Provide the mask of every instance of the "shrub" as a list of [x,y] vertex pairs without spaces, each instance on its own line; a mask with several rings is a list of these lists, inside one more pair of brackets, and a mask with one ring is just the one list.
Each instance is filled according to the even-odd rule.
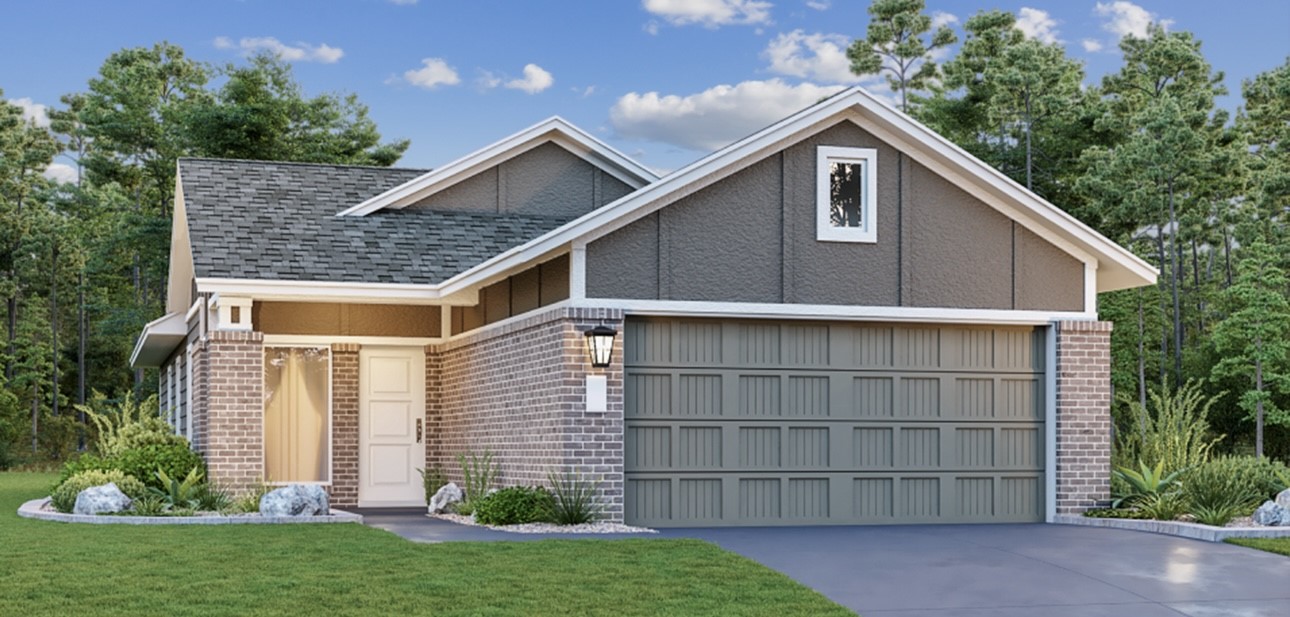
[[107,460],[92,454],[86,453],[77,458],[67,461],[62,468],[59,479],[55,485],[57,487],[73,476],[85,471],[106,471],[115,469],[111,462]]
[[1152,494],[1143,498],[1137,503],[1137,508],[1144,518],[1156,520],[1170,521],[1178,519],[1180,515],[1187,511],[1187,502],[1179,491]]
[[1146,513],[1134,508],[1116,508],[1101,508],[1084,511],[1083,516],[1090,518],[1111,518],[1134,519],[1141,519],[1150,518]]
[[210,481],[202,483],[198,488],[196,497],[198,510],[212,512],[223,512],[229,510],[233,504],[233,498],[229,492],[219,485]]
[[148,492],[152,495],[158,497],[168,509],[177,509],[194,510],[199,506],[203,475],[198,469],[194,468],[181,480],[177,477],[172,478],[162,470],[155,472],[156,478],[164,488],[148,487]]
[[160,416],[158,403],[155,395],[138,402],[130,392],[116,407],[111,407],[102,392],[94,391],[88,405],[77,405],[75,409],[84,413],[98,432],[97,450],[107,458],[111,458],[130,448],[128,444],[151,445],[165,442],[163,436],[180,439]]
[[1183,479],[1183,490],[1191,513],[1196,516],[1199,511],[1215,513],[1230,507],[1238,510],[1251,509],[1258,503],[1274,494],[1279,481],[1275,474],[1277,464],[1251,457],[1220,457],[1189,471]]
[[1145,462],[1139,461],[1139,471],[1128,468],[1120,468],[1113,471],[1113,478],[1120,480],[1117,484],[1123,487],[1117,490],[1117,497],[1112,504],[1113,508],[1124,505],[1132,506],[1146,498],[1159,494],[1176,491],[1181,470],[1165,474],[1163,464],[1158,462],[1155,468],[1149,468]]
[[509,525],[530,523],[542,520],[549,510],[550,494],[542,487],[508,487],[473,501],[475,522],[487,525]]
[[134,500],[129,513],[136,516],[161,516],[165,514],[167,507],[164,501],[159,497],[155,495],[146,495]]
[[261,498],[275,488],[262,481],[258,481],[247,490],[232,500],[232,503],[227,507],[226,511],[233,513],[258,513]]
[[158,469],[173,478],[185,478],[194,470],[204,474],[205,466],[199,455],[189,449],[185,442],[166,445],[149,445],[124,451],[109,460],[111,467],[141,479],[149,486],[165,490],[167,486],[156,476]]
[[1129,467],[1140,460],[1152,466],[1163,465],[1164,470],[1181,470],[1195,467],[1207,461],[1215,444],[1221,440],[1222,436],[1211,436],[1208,418],[1211,408],[1222,395],[1204,396],[1201,382],[1189,381],[1185,385],[1172,391],[1163,392],[1156,390],[1148,392],[1148,407],[1123,394],[1119,398],[1127,407],[1127,413],[1121,415],[1113,462],[1115,467]]
[[493,454],[486,449],[480,456],[473,453],[460,454],[456,457],[462,469],[464,498],[462,503],[458,505],[457,511],[464,514],[469,512],[462,512],[462,507],[471,508],[475,500],[483,498],[495,482],[497,470],[493,462]]
[[1226,526],[1232,519],[1248,510],[1247,506],[1233,503],[1217,506],[1212,508],[1203,506],[1191,508],[1191,513],[1199,523],[1209,525],[1220,527]]
[[550,473],[548,477],[551,496],[547,520],[558,525],[572,525],[592,522],[599,518],[602,509],[597,497],[599,483],[586,480],[579,475],[571,473],[560,474]]
[[74,508],[76,499],[80,492],[88,488],[114,482],[120,490],[132,499],[138,498],[146,493],[146,486],[135,478],[116,470],[101,471],[97,470],[91,470],[78,473],[59,485],[53,492],[51,496],[51,503],[59,512],[70,513]]

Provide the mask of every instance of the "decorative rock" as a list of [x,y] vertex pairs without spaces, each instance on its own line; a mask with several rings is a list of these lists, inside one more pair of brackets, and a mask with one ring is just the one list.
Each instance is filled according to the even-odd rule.
[[[1256,510],[1252,517],[1255,524],[1265,526],[1290,526],[1290,510],[1275,502],[1271,501],[1267,501]],[[1285,495],[1283,492],[1278,498]]]
[[445,512],[449,506],[461,502],[463,498],[463,491],[454,483],[450,482],[438,490],[432,497],[429,503],[428,510],[430,514],[437,514]]
[[1290,510],[1290,488],[1288,488],[1277,495],[1275,499],[1275,503],[1283,508]]
[[74,506],[73,513],[91,515],[116,513],[124,511],[130,508],[132,500],[126,495],[112,482],[104,485],[87,488],[78,494]]
[[329,498],[322,486],[312,485],[293,484],[266,493],[260,500],[260,514],[267,517],[271,516],[288,517],[326,515],[330,513]]

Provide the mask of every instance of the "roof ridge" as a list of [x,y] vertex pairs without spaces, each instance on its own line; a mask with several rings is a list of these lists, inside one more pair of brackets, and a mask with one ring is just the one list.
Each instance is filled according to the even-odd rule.
[[179,157],[177,162],[194,161],[263,165],[261,166],[274,165],[309,167],[324,167],[383,170],[419,172],[423,173],[433,170],[430,168],[406,167],[333,163],[319,163],[300,161],[261,160],[238,158],[204,157]]

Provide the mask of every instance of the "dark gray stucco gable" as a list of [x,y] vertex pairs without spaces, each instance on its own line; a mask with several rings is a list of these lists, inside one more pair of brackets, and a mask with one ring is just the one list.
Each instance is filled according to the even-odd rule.
[[179,169],[196,277],[203,278],[429,284],[441,282],[502,252],[537,237],[568,221],[572,217],[471,211],[443,211],[427,209],[382,210],[365,216],[335,217],[338,212],[424,174],[426,170],[208,159],[181,159]]
[[408,209],[429,209],[499,213],[510,212],[522,214],[575,218],[631,192],[631,187],[589,162],[557,144],[548,142],[476,174],[411,205]]
[[[587,245],[587,292],[590,297],[811,304],[1082,311],[1083,307],[1083,264],[853,123],[844,120]],[[877,243],[871,244],[816,241],[815,211],[816,147],[825,145],[876,148],[878,181]]]

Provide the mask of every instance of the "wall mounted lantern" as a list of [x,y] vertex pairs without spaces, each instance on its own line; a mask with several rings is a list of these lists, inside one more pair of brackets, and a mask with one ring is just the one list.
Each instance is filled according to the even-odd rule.
[[605,368],[610,366],[612,358],[612,350],[617,331],[610,327],[601,325],[584,332],[585,342],[591,365],[596,368]]

